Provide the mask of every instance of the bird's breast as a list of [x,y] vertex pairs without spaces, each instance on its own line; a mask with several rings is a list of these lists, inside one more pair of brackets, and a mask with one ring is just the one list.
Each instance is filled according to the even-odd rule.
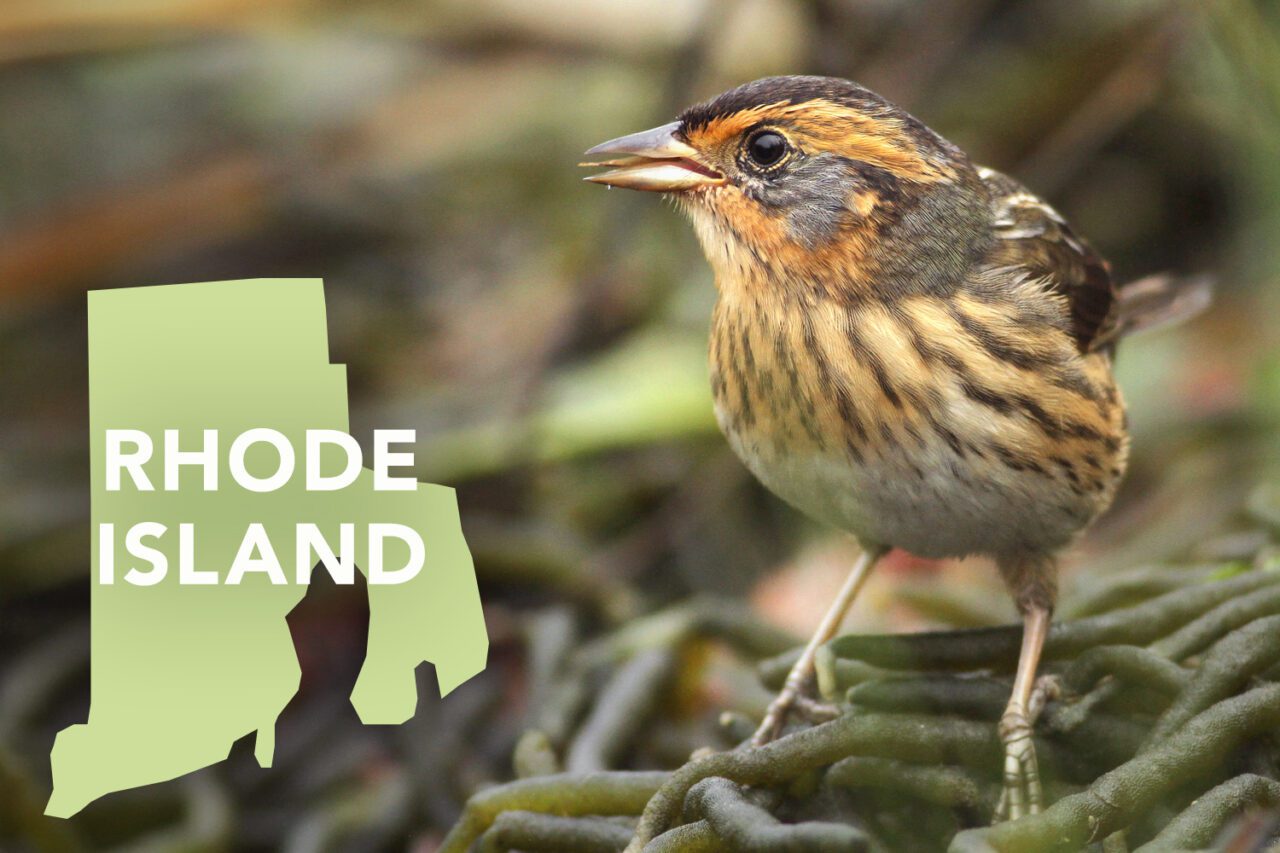
[[736,453],[767,487],[809,515],[853,533],[866,542],[901,547],[927,557],[1060,548],[1108,504],[1124,469],[1126,450],[1122,408],[1105,355],[1081,357],[1064,331],[1022,322],[1015,303],[999,304],[962,294],[950,299],[920,296],[889,303],[843,304],[829,300],[768,302],[759,294],[723,291],[711,325],[710,372],[718,422]]

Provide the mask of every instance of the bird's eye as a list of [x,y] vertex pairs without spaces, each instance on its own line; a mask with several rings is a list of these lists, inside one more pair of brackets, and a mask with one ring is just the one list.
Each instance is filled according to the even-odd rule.
[[781,134],[774,131],[763,131],[756,134],[749,139],[746,146],[746,152],[751,161],[756,165],[762,167],[768,167],[777,164],[786,154],[788,147],[787,141]]

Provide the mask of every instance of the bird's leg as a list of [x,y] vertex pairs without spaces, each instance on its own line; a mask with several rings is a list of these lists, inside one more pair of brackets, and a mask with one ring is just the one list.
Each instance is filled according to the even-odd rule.
[[1025,815],[1038,813],[1044,803],[1032,733],[1036,717],[1044,702],[1033,703],[1033,690],[1036,683],[1036,671],[1050,623],[1051,609],[1045,605],[1031,604],[1024,608],[1024,633],[1012,695],[999,724],[999,732],[1005,751],[1002,794],[995,813],[995,820],[1015,820]]
[[815,657],[819,648],[836,634],[846,614],[875,564],[884,552],[884,548],[866,548],[860,556],[831,606],[799,658],[790,670],[782,690],[771,703],[761,724],[752,738],[752,746],[761,746],[773,740],[781,730],[788,713],[797,700],[814,670]]

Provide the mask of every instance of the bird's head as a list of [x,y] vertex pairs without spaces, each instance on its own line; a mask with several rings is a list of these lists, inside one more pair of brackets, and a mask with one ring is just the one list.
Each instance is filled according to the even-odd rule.
[[583,165],[610,168],[585,180],[608,185],[670,194],[691,218],[721,287],[754,282],[851,294],[873,287],[916,288],[962,275],[985,232],[986,194],[965,154],[904,111],[855,83],[835,78],[791,76],[768,78],[746,84],[691,108],[670,124],[605,142],[586,152],[604,159]]

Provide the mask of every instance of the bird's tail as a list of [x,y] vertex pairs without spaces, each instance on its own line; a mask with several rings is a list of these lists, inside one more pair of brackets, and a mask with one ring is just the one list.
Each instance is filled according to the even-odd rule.
[[1157,274],[1139,279],[1118,288],[1118,335],[1123,336],[1184,321],[1206,309],[1212,300],[1213,281],[1209,275],[1178,277],[1166,274]]

